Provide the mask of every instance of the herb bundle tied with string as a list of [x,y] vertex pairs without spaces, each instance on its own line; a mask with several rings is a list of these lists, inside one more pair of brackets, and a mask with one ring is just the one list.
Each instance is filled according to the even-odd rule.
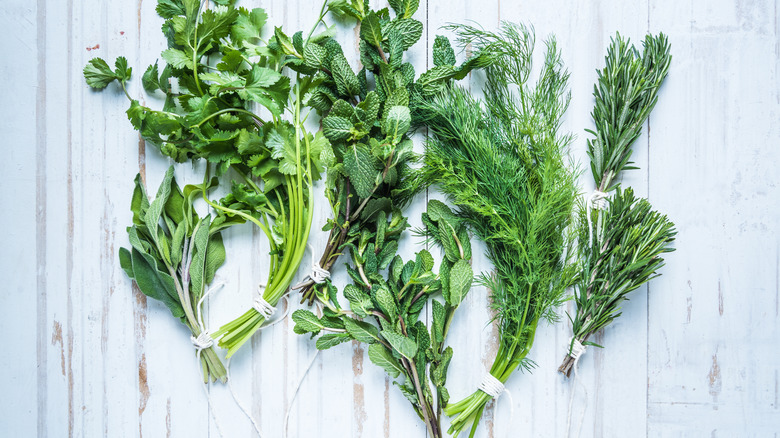
[[[288,290],[304,255],[313,217],[313,183],[334,158],[330,144],[321,132],[311,133],[305,129],[307,96],[324,79],[314,76],[315,70],[304,65],[303,54],[319,42],[330,40],[333,27],[316,34],[330,8],[325,1],[309,34],[297,32],[290,37],[278,26],[270,36],[263,36],[267,15],[261,7],[250,10],[234,7],[235,0],[215,0],[209,9],[210,2],[195,0],[158,0],[156,11],[164,20],[162,28],[169,47],[160,54],[167,64],[161,71],[156,63],[148,68],[142,78],[144,89],[151,95],[165,96],[165,102],[161,110],[154,110],[131,98],[127,85],[131,72],[124,57],[117,58],[115,71],[101,58],[91,59],[84,69],[87,84],[101,90],[116,80],[130,100],[128,118],[144,139],[177,162],[204,160],[206,164],[203,184],[211,186],[233,174],[240,180],[232,182],[230,193],[218,202],[210,199],[202,192],[203,199],[222,217],[225,225],[251,222],[263,232],[270,246],[267,282],[256,291],[253,307],[212,334],[231,357],[273,314],[277,303]],[[212,167],[217,176],[209,180]],[[295,80],[286,75],[291,70]]]
[[498,352],[486,380],[489,384],[460,401],[446,406],[444,412],[453,418],[449,432],[456,435],[469,426],[473,437],[486,403],[498,393],[488,388],[501,388],[516,369],[532,366],[527,356],[533,344],[537,325],[542,320],[556,320],[554,310],[563,299],[566,288],[572,284],[576,268],[565,260],[570,241],[567,231],[577,195],[576,174],[565,153],[572,137],[559,133],[559,125],[570,100],[566,88],[568,74],[564,68],[554,39],[548,39],[539,79],[533,85],[529,79],[535,40],[532,30],[522,25],[503,23],[497,34],[470,26],[454,26],[461,43],[489,53],[494,62],[485,69],[487,81],[484,90],[484,100],[477,100],[462,88],[452,88],[429,101],[422,109],[430,137],[426,146],[422,183],[438,186],[459,210],[459,214],[486,246],[494,271],[478,278],[490,290],[492,304],[500,330]]
[[633,145],[641,133],[641,128],[658,100],[658,90],[667,75],[671,59],[669,42],[664,34],[646,36],[643,45],[645,50],[641,53],[618,34],[611,42],[607,52],[605,68],[598,72],[598,81],[594,88],[595,105],[592,115],[595,125],[595,131],[588,130],[595,138],[588,140],[588,153],[596,189],[579,208],[578,250],[581,268],[575,287],[576,314],[571,318],[573,335],[567,347],[567,354],[558,370],[568,376],[587,345],[599,346],[588,339],[621,315],[620,306],[630,293],[657,276],[657,272],[664,264],[662,254],[672,251],[671,245],[676,235],[674,225],[666,216],[654,211],[648,200],[636,196],[631,188],[622,189],[616,181],[624,169],[635,169],[630,160]]

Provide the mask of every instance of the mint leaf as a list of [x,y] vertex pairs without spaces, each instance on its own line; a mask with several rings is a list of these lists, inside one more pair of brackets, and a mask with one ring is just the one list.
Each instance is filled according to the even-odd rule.
[[460,304],[470,289],[473,281],[473,271],[471,265],[465,259],[460,259],[451,268],[449,281],[450,291],[449,304],[456,307]]
[[381,333],[382,337],[386,339],[395,350],[407,359],[414,359],[418,347],[415,341],[400,334],[387,330],[382,330]]
[[384,369],[387,374],[394,378],[398,377],[403,371],[403,369],[398,362],[398,360],[394,358],[389,350],[380,344],[369,344],[368,352],[369,360],[376,365]]

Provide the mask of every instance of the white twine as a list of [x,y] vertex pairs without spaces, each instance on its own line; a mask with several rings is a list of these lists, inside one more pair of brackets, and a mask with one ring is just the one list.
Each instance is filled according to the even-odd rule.
[[502,382],[491,374],[490,373],[486,373],[481,383],[480,384],[479,389],[494,398],[498,398],[506,389]]
[[[201,309],[203,301],[212,293],[220,289],[224,286],[224,282],[220,282],[210,288],[199,300],[196,306],[196,320],[200,333],[197,337],[191,336],[191,340],[196,349],[196,359],[199,369],[201,366],[201,359],[202,351],[209,348],[213,345],[214,340],[205,326]],[[206,396],[208,407],[219,435],[220,437],[224,437],[215,412],[212,400],[208,388],[211,382],[211,377],[207,372],[207,377],[208,381],[201,386]]]
[[[303,374],[297,383],[296,387],[293,394],[291,401],[286,410],[283,435],[285,438],[288,436],[288,426],[289,420],[296,397],[300,389],[305,378],[312,367],[320,351],[321,350],[317,349],[311,359]],[[318,317],[322,317],[322,303],[318,301],[315,302],[315,307],[317,311]]]
[[276,312],[276,308],[269,303],[264,299],[263,295],[265,288],[263,285],[259,285],[257,294],[252,306],[253,308],[267,320],[271,318]]
[[586,201],[586,214],[588,223],[589,239],[588,243],[591,245],[593,241],[593,229],[591,215],[591,209],[602,210],[606,209],[606,199],[608,194],[597,189],[595,189],[588,197]]
[[303,288],[308,281],[310,280],[317,284],[322,284],[331,277],[331,273],[327,270],[323,268],[315,258],[315,253],[312,248],[308,243],[307,246],[311,254],[311,261],[312,259],[311,268],[311,272],[298,283],[291,288],[294,290]]
[[[578,428],[578,437],[581,436],[581,432],[587,407],[588,399],[587,389],[581,381],[578,381],[578,362],[585,353],[588,348],[575,338],[571,338],[569,343],[570,347],[567,350],[568,355],[574,359],[574,362],[572,366],[574,370],[574,382],[577,382],[583,389],[585,396],[585,400]],[[568,408],[567,429],[567,437],[571,436],[570,431],[573,403],[576,390],[572,389]]]
[[[266,320],[259,330],[263,330],[272,326],[284,320],[288,314],[290,309],[290,305],[288,296],[289,291],[280,297],[286,301],[285,311],[282,316],[271,322],[270,319],[276,312],[276,308],[270,305],[262,296],[266,286],[261,283],[258,287],[258,295],[255,300],[253,306]],[[263,434],[258,424],[249,411],[239,399],[232,385],[232,380],[230,376],[230,368],[231,358],[228,358],[226,362],[227,386],[235,403],[241,411],[250,421],[258,437],[262,438]]]
[[[514,417],[514,405],[511,393],[499,379],[489,373],[486,373],[483,378],[479,386],[479,389],[496,400],[496,404],[499,397],[504,394],[509,398],[510,414],[510,424],[507,429],[507,437],[509,437],[511,432],[511,423]],[[494,414],[495,416],[495,409]]]

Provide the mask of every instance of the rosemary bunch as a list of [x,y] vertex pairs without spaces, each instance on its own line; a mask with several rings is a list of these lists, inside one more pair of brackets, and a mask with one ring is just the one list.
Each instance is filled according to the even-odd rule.
[[[485,101],[476,100],[461,88],[453,88],[431,100],[424,108],[430,138],[426,146],[422,182],[437,185],[459,209],[460,215],[487,247],[487,255],[494,265],[494,273],[480,276],[479,281],[489,288],[500,329],[500,347],[489,373],[503,384],[519,366],[527,368],[531,365],[526,357],[532,347],[538,321],[555,319],[554,309],[562,301],[565,289],[574,281],[575,267],[564,260],[569,241],[566,231],[577,194],[574,170],[566,165],[565,152],[572,137],[559,133],[559,124],[569,102],[566,86],[568,75],[564,68],[554,38],[547,41],[543,67],[536,84],[529,84],[534,38],[532,31],[521,25],[503,23],[498,34],[467,26],[456,27],[462,44],[469,44],[492,55],[495,61],[486,70]],[[485,406],[491,397],[480,389],[459,402],[447,405],[444,412],[454,417],[449,432],[456,435],[469,426],[473,437]]]
[[[591,168],[597,189],[580,210],[580,224],[578,251],[582,266],[575,288],[576,313],[572,319],[573,336],[568,347],[568,353],[558,370],[568,376],[571,372],[580,351],[586,345],[599,346],[588,341],[589,337],[609,324],[620,315],[620,306],[630,292],[657,276],[656,272],[664,265],[662,254],[673,250],[670,246],[676,235],[673,223],[665,216],[653,210],[648,200],[636,197],[631,189],[621,190],[615,180],[623,170],[635,168],[629,160],[634,142],[641,133],[641,128],[657,101],[658,90],[666,76],[671,60],[670,47],[665,35],[647,36],[643,43],[645,49],[641,54],[618,34],[612,41],[607,53],[605,68],[599,72],[598,82],[594,88],[595,105],[592,116],[596,126],[596,131],[588,131],[596,137],[588,141],[588,154],[591,160]],[[614,196],[608,193],[615,190]]]
[[[336,288],[328,282],[325,305],[321,318],[306,309],[293,312],[295,333],[317,335],[325,331],[316,341],[317,349],[326,349],[350,340],[368,343],[368,356],[372,362],[385,370],[425,424],[430,437],[443,437],[441,426],[441,409],[450,399],[445,387],[447,371],[453,355],[453,349],[444,344],[455,311],[471,288],[473,273],[470,263],[471,247],[465,224],[440,201],[430,201],[422,219],[427,228],[422,232],[445,253],[438,275],[433,272],[434,259],[428,251],[422,250],[416,254],[415,260],[404,263],[396,253],[398,238],[409,225],[398,209],[388,217],[380,211],[375,231],[363,230],[357,245],[351,246],[352,265],[349,269],[354,281],[343,289],[343,294],[349,305],[349,310],[343,309],[338,301]],[[432,322],[430,328],[418,318],[427,302],[432,307]],[[440,294],[443,301],[433,298]]]
[[[314,270],[331,269],[346,246],[356,243],[364,229],[375,229],[380,211],[390,215],[395,209],[403,208],[410,200],[413,190],[410,184],[412,172],[409,165],[417,160],[410,134],[419,121],[412,119],[423,96],[429,96],[441,90],[453,79],[462,79],[474,68],[485,63],[485,58],[477,54],[460,66],[456,66],[455,54],[446,38],[438,36],[434,47],[434,68],[421,74],[416,80],[414,67],[403,56],[422,36],[423,24],[413,18],[419,4],[415,1],[391,1],[394,17],[387,8],[374,11],[365,0],[351,0],[331,3],[333,13],[339,17],[356,19],[360,23],[359,46],[362,68],[355,73],[348,64],[339,44],[331,39],[307,46],[303,56],[303,64],[315,70],[319,85],[310,92],[307,102],[322,116],[323,133],[332,145],[335,161],[328,169],[325,192],[332,209],[332,216],[322,230],[330,231],[326,246]],[[313,277],[296,286],[302,292],[302,301],[314,302],[316,295],[326,293],[323,286],[317,288]]]
[[200,308],[206,285],[212,282],[216,271],[225,261],[225,251],[220,232],[225,225],[223,215],[212,220],[210,215],[199,217],[193,207],[193,202],[210,187],[190,185],[181,190],[173,177],[173,167],[169,167],[154,199],[150,204],[139,175],[135,180],[135,188],[132,199],[133,225],[127,228],[131,249],[119,248],[120,266],[144,294],[165,304],[174,316],[180,319],[192,333],[192,339],[198,349],[205,382],[219,379],[224,383],[227,378],[226,370],[211,344],[210,338],[200,338],[205,329]]

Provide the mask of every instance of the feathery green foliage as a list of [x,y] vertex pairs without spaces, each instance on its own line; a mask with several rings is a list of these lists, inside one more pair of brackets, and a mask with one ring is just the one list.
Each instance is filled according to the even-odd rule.
[[[494,56],[494,63],[486,68],[485,101],[476,100],[462,88],[454,88],[433,98],[422,110],[431,136],[426,147],[423,183],[437,185],[459,209],[460,215],[487,247],[487,255],[494,265],[494,273],[480,277],[480,281],[490,289],[500,329],[500,348],[489,373],[504,383],[519,366],[529,366],[526,357],[532,346],[538,321],[555,319],[554,308],[562,301],[565,290],[573,281],[575,270],[565,259],[569,242],[566,231],[577,194],[574,170],[567,165],[566,152],[571,136],[559,133],[560,122],[568,104],[566,86],[568,75],[564,68],[554,39],[547,40],[543,68],[536,83],[529,83],[534,40],[532,31],[521,25],[504,22],[498,34],[467,26],[456,27],[462,45],[469,44]],[[479,390],[470,396],[445,408],[447,415],[454,416],[449,432],[457,434],[470,425],[473,435],[490,396]]]
[[[478,53],[460,66],[456,66],[455,55],[446,37],[437,37],[434,49],[435,67],[416,78],[414,67],[403,58],[407,50],[422,37],[423,24],[412,18],[417,9],[417,2],[401,1],[390,3],[396,15],[393,19],[388,9],[373,10],[362,0],[329,4],[334,13],[356,18],[361,24],[359,47],[362,67],[356,74],[352,70],[337,43],[327,40],[304,53],[304,64],[320,68],[316,75],[320,84],[310,92],[308,103],[323,116],[324,135],[331,142],[334,155],[334,164],[327,169],[326,194],[334,214],[323,229],[330,232],[327,245],[318,263],[320,267],[330,270],[347,244],[355,244],[365,229],[375,233],[380,211],[388,215],[408,204],[413,193],[414,172],[409,166],[418,159],[409,136],[420,121],[415,118],[419,104],[424,98],[440,91],[454,79],[460,79],[473,69],[486,64],[490,60]],[[300,287],[304,300],[312,301],[326,290],[310,279],[295,287]]]
[[632,169],[630,158],[634,141],[639,137],[643,124],[656,104],[658,90],[666,76],[671,62],[670,47],[666,36],[662,33],[655,37],[648,35],[644,42],[644,51],[641,55],[636,48],[618,34],[610,44],[606,58],[606,67],[598,73],[598,81],[594,88],[595,105],[592,116],[596,126],[596,131],[588,130],[595,138],[588,140],[588,154],[591,160],[591,170],[597,187],[603,192],[611,191],[616,176],[623,170]]
[[[440,423],[441,409],[450,399],[445,387],[447,372],[454,351],[445,345],[446,336],[456,310],[470,289],[473,281],[470,241],[464,221],[455,216],[449,208],[439,201],[429,201],[427,212],[423,214],[424,234],[445,253],[438,275],[433,272],[434,259],[427,250],[421,250],[412,261],[404,262],[396,253],[401,234],[409,225],[397,210],[388,217],[379,211],[376,233],[363,229],[358,242],[346,244],[351,248],[352,266],[347,268],[354,282],[343,289],[343,296],[348,301],[350,310],[342,309],[338,301],[336,289],[329,281],[321,300],[324,305],[322,317],[307,310],[297,310],[293,315],[295,333],[316,335],[327,332],[317,339],[317,348],[326,349],[353,339],[368,344],[368,356],[373,363],[385,370],[425,423],[430,437],[443,437]],[[420,314],[427,302],[432,308],[432,322],[429,327],[420,319]],[[443,301],[435,297],[440,294]]]
[[[203,328],[199,307],[207,284],[211,283],[217,270],[225,261],[226,255],[220,232],[226,225],[224,216],[219,216],[213,220],[210,215],[199,217],[192,203],[211,185],[187,185],[181,190],[173,177],[173,167],[169,167],[154,200],[149,202],[139,174],[135,180],[135,188],[132,199],[133,225],[127,228],[131,249],[119,248],[120,265],[127,275],[134,280],[142,293],[165,304],[174,316],[180,319],[190,330],[194,339],[200,335]],[[204,381],[220,379],[224,384],[228,374],[212,346],[202,350],[200,356]]]
[[606,66],[599,74],[598,84],[594,87],[595,106],[592,115],[597,131],[590,131],[596,138],[588,141],[588,148],[594,180],[599,191],[608,192],[616,190],[603,210],[581,205],[579,211],[579,237],[578,252],[582,267],[575,288],[576,315],[572,318],[573,337],[568,346],[568,353],[558,370],[569,376],[576,360],[571,353],[576,341],[584,345],[599,346],[588,338],[609,324],[620,315],[620,307],[629,293],[657,276],[657,271],[665,264],[661,254],[673,251],[671,246],[676,234],[673,223],[664,215],[653,210],[648,200],[636,197],[631,189],[622,190],[614,181],[624,169],[631,169],[629,160],[632,145],[641,133],[641,128],[657,101],[658,89],[666,76],[671,60],[670,47],[665,35],[647,36],[644,42],[644,53],[640,53],[618,34],[611,42],[606,58]]

